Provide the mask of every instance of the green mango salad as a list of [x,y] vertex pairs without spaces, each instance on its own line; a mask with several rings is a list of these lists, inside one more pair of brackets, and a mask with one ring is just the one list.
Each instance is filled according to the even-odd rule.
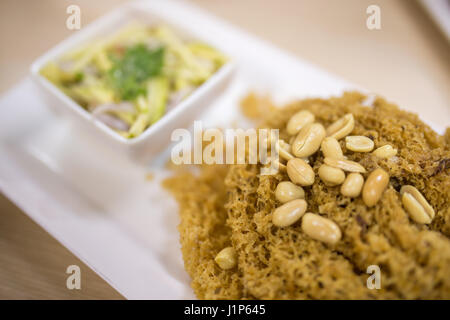
[[185,40],[175,34],[168,26],[160,25],[151,27],[136,23],[132,23],[111,36],[76,49],[64,55],[57,61],[49,63],[40,70],[41,74],[85,109],[93,114],[95,118],[104,123],[125,138],[133,138],[138,136],[147,128],[156,122],[169,110],[174,107],[216,72],[228,60],[224,55],[206,44],[197,41]]

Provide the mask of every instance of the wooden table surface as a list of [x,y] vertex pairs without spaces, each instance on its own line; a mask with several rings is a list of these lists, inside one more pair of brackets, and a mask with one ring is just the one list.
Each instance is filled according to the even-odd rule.
[[[416,2],[409,0],[343,0],[339,1],[259,0],[191,0],[196,4],[253,34],[350,81],[383,95],[391,100],[409,108],[442,127],[450,125],[450,55],[449,44]],[[121,299],[124,298],[2,195],[0,195],[0,299]],[[0,92],[4,92],[27,74],[29,65],[35,58],[72,33],[65,26],[67,5],[76,4],[80,6],[82,26],[126,1],[122,0],[71,1],[63,0],[1,0],[0,5]],[[73,264],[80,266],[82,275],[82,290],[67,290],[66,285],[66,267]],[[366,9],[371,3],[381,7],[381,30],[368,30],[366,26]]]

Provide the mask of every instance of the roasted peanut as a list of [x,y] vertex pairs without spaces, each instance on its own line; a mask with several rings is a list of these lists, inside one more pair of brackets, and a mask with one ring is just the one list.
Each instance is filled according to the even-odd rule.
[[345,138],[346,144],[346,148],[349,150],[356,152],[369,152],[373,150],[374,146],[374,142],[370,139],[368,137],[362,136],[348,136]]
[[346,178],[342,185],[340,190],[342,195],[353,198],[358,197],[360,194],[364,183],[364,179],[362,175],[358,173],[350,173]]
[[288,161],[287,166],[287,173],[291,181],[296,184],[303,186],[308,186],[313,184],[315,179],[315,175],[313,170],[311,166],[302,159],[295,158]]
[[397,149],[395,149],[390,145],[385,145],[378,148],[372,152],[376,157],[383,158],[389,158],[395,156],[397,153]]
[[312,113],[307,110],[301,110],[292,116],[288,122],[286,127],[288,135],[296,135],[302,128],[308,124],[312,123],[315,121],[315,117]]
[[284,141],[280,139],[281,140],[278,140],[275,146],[277,151],[278,152],[280,157],[286,160],[289,160],[294,158],[294,157],[291,153],[291,146]]
[[322,141],[326,134],[324,127],[318,123],[313,123],[307,125],[301,129],[297,136],[292,145],[292,153],[297,157],[307,157],[313,154],[318,150],[320,146]]
[[279,207],[275,209],[273,213],[272,220],[273,224],[279,227],[285,227],[289,226],[293,224],[301,218],[306,211],[307,205],[306,201],[302,199],[297,199],[286,203]]
[[305,193],[302,187],[298,186],[293,183],[289,181],[283,181],[278,184],[276,188],[275,193],[276,199],[282,203],[284,203],[297,199],[304,199],[305,197]]
[[381,168],[378,168],[371,172],[368,177],[363,187],[362,196],[365,204],[370,207],[374,206],[380,199],[389,182],[389,174]]
[[344,116],[336,121],[328,127],[326,131],[327,135],[335,138],[338,140],[342,139],[353,131],[355,123],[353,114],[349,113]]
[[432,219],[434,218],[435,214],[434,210],[428,202],[418,190],[414,187],[410,185],[406,185],[401,188],[400,192],[402,199],[403,204],[410,216],[415,222],[423,224],[427,224],[431,223]]
[[319,167],[319,168],[318,172],[319,176],[324,183],[329,186],[334,186],[339,185],[344,182],[345,178],[345,174],[343,170],[324,164]]
[[312,213],[306,213],[302,219],[302,229],[306,234],[312,238],[332,245],[337,243],[341,239],[342,235],[341,231],[339,227],[336,223],[331,220]]
[[344,158],[344,156],[341,148],[339,143],[335,138],[331,137],[325,137],[321,144],[321,150],[325,158],[326,157],[340,159]]
[[326,164],[333,167],[342,169],[342,170],[350,172],[354,172],[365,173],[366,171],[364,167],[358,163],[356,162],[344,159],[326,158],[324,160],[325,164]]
[[235,250],[233,247],[227,247],[223,249],[216,255],[215,260],[215,261],[219,266],[220,268],[226,270],[231,269],[235,267],[237,263],[237,258]]

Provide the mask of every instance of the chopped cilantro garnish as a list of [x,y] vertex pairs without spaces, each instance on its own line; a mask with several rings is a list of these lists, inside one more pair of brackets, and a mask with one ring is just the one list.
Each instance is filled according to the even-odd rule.
[[77,72],[75,75],[74,80],[75,82],[79,82],[83,81],[84,77],[84,73],[82,72]]
[[164,60],[164,50],[162,47],[154,50],[150,50],[143,44],[138,44],[127,49],[122,58],[113,58],[113,65],[108,73],[108,77],[113,88],[118,91],[120,98],[124,100],[132,100],[141,94],[145,94],[146,92],[145,81],[152,77],[159,75],[162,69]]

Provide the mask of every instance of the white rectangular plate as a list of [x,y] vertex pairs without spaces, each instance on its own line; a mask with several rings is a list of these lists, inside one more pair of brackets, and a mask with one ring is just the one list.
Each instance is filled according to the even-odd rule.
[[[25,79],[3,97],[0,101],[0,190],[39,224],[101,276],[128,299],[187,299],[195,297],[189,285],[189,278],[183,267],[179,242],[177,205],[167,192],[161,188],[160,182],[168,173],[163,166],[170,152],[170,148],[158,159],[147,166],[139,166],[91,140],[87,134],[73,130],[70,124],[50,114],[30,79]],[[184,2],[174,2],[165,0],[130,4],[175,19],[182,19],[193,24],[199,33],[208,32],[223,40],[237,65],[236,72],[230,84],[200,118],[208,127],[217,126],[225,127],[236,121],[241,121],[237,102],[250,90],[273,93],[275,101],[285,101],[293,98],[338,95],[347,89],[355,89],[352,85],[287,54]],[[150,181],[146,180],[146,176],[150,171],[156,177]]]

